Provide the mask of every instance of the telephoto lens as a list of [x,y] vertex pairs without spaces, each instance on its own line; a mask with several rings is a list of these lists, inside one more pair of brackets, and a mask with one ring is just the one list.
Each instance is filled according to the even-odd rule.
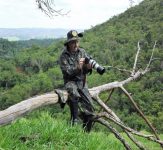
[[85,57],[85,64],[90,64],[92,67],[93,68],[101,75],[105,72],[105,68],[104,67],[99,65],[95,60],[90,57],[86,56],[88,57]]

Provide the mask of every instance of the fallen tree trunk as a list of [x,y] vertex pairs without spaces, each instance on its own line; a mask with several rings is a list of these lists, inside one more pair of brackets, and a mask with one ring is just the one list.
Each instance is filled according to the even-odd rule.
[[[50,92],[52,93],[48,93],[41,95],[36,96],[23,101],[8,108],[4,110],[0,111],[0,125],[5,125],[10,123],[18,118],[23,116],[27,113],[30,112],[35,109],[41,107],[52,104],[54,104],[58,103],[58,95],[54,92]],[[136,74],[123,81],[119,82],[117,81],[99,86],[98,87],[94,87],[91,89],[89,89],[89,91],[92,97],[93,97],[104,91],[106,91],[115,88],[120,87],[125,84],[129,83],[130,81],[134,80],[142,75],[142,72],[138,71]],[[68,95],[68,94],[65,90],[64,92],[64,96],[66,100]]]
[[[36,96],[23,101],[8,108],[4,110],[0,111],[0,125],[5,125],[10,123],[18,118],[22,117],[23,116],[27,113],[30,112],[35,109],[41,107],[52,104],[54,104],[58,103],[58,95],[54,92],[50,92],[52,93],[48,93],[41,95]],[[134,76],[130,77],[126,80],[119,82],[118,81],[106,84],[96,87],[89,89],[89,91],[92,97],[93,97],[104,91],[106,91],[115,88],[120,87],[125,84],[126,84],[131,81],[134,80],[142,75],[142,73],[138,71]],[[66,91],[62,91],[64,92],[64,96],[67,101],[68,94]]]
[[[56,93],[52,92],[53,93],[49,93],[42,95],[41,95],[34,97],[28,99],[23,101],[8,108],[2,111],[0,111],[0,125],[5,125],[10,123],[18,118],[22,117],[23,116],[29,112],[30,112],[35,109],[40,107],[52,104],[54,104],[58,103],[58,95]],[[67,94],[65,91],[65,96],[67,96]]]

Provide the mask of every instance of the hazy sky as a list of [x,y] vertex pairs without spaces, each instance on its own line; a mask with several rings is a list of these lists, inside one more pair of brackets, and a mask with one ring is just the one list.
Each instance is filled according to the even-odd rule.
[[[51,18],[50,18],[46,15],[40,10],[37,7],[35,0],[0,0],[0,28],[19,28],[28,27],[33,28],[31,27],[39,28],[37,27],[50,28],[57,28],[78,29],[88,29],[92,26],[102,23],[106,21],[111,17],[118,14],[124,12],[128,7],[129,9],[129,0],[54,0],[56,10],[57,9],[63,9],[63,12],[66,12],[70,10],[70,13],[66,16],[58,16]],[[133,0],[136,2],[133,4],[137,4],[143,0]]]

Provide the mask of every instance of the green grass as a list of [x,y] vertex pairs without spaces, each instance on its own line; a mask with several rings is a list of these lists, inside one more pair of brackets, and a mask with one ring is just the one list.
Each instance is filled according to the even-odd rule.
[[[40,112],[40,114],[30,118],[23,118],[18,120],[10,125],[5,126],[0,128],[0,150],[37,150],[124,150],[123,145],[115,138],[113,134],[106,133],[102,132],[93,131],[88,134],[83,131],[81,125],[79,125],[72,127],[68,124],[66,119],[64,120],[60,118],[56,118],[47,112]],[[159,145],[149,141],[139,138],[150,150],[158,150],[160,149]],[[129,142],[134,150],[138,149],[130,142]]]

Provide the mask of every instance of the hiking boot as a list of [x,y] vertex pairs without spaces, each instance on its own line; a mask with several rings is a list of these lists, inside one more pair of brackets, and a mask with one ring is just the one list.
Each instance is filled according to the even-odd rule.
[[75,120],[71,120],[70,123],[71,126],[77,125],[79,121],[77,120],[79,119],[73,119]]
[[74,119],[73,121],[73,125],[77,125],[79,121],[77,120],[79,119]]

